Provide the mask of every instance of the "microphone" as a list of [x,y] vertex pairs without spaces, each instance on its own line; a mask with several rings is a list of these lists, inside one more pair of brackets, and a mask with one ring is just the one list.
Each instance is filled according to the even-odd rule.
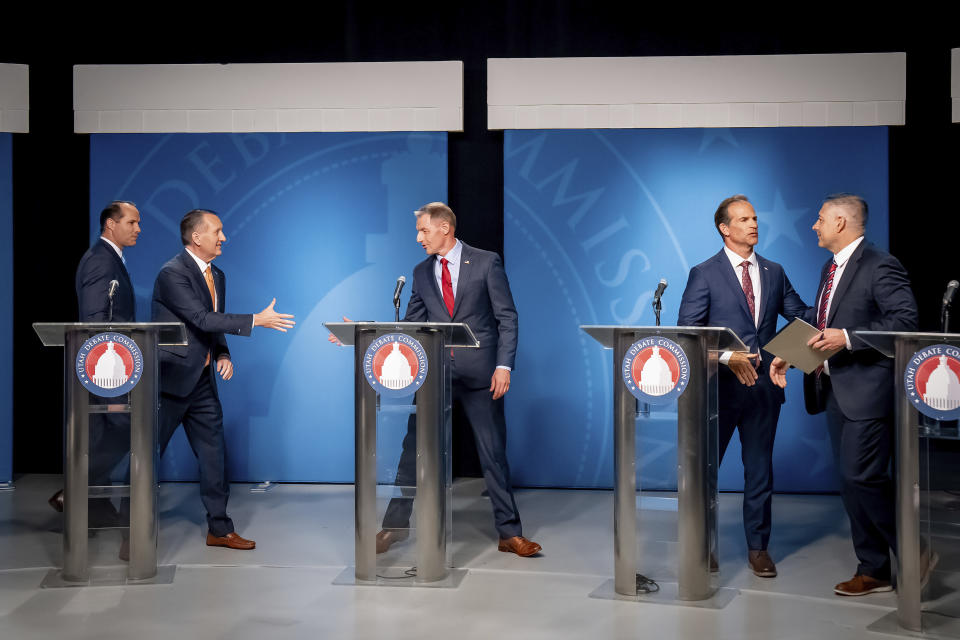
[[401,292],[403,287],[405,283],[405,276],[401,275],[397,280],[395,290],[393,296],[393,303],[395,307],[399,306]]
[[942,306],[946,307],[951,305],[954,297],[958,288],[960,288],[960,283],[956,280],[951,280],[948,284],[942,300]]
[[119,282],[116,280],[111,280],[109,284],[108,293],[108,298],[112,300],[119,286]]
[[654,299],[655,303],[659,301],[661,297],[668,285],[666,278],[661,278],[657,288],[654,295]]

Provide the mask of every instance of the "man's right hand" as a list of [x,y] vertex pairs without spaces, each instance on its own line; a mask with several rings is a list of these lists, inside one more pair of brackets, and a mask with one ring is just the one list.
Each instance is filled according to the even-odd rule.
[[[344,346],[342,342],[332,333],[328,333],[328,341],[333,344],[339,346]],[[343,316],[343,322],[352,322],[347,316]]]
[[274,310],[276,299],[274,298],[271,302],[262,312],[254,314],[254,326],[260,326],[274,329],[283,332],[285,332],[296,324],[292,319],[294,315],[279,313]]
[[785,388],[787,384],[786,377],[786,373],[790,365],[786,361],[779,357],[775,357],[770,366],[769,374],[772,382],[779,387]]
[[758,353],[753,353],[733,352],[727,363],[738,379],[741,383],[747,386],[753,386],[758,378],[755,362],[759,355]]

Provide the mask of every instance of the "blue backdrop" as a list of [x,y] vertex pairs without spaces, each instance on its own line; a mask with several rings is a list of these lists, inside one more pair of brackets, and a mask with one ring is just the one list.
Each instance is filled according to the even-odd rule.
[[[392,320],[392,294],[396,278],[404,273],[410,281],[413,266],[425,256],[415,240],[415,209],[427,202],[447,197],[447,134],[302,134],[91,135],[91,241],[98,236],[98,213],[110,199],[133,200],[140,207],[143,231],[137,245],[124,253],[137,295],[138,320],[150,320],[149,302],[156,273],[164,262],[182,249],[177,225],[185,212],[198,206],[219,211],[228,240],[217,263],[227,277],[227,311],[260,312],[275,295],[278,310],[296,314],[297,326],[287,334],[257,328],[251,338],[228,338],[236,369],[233,380],[220,383],[227,432],[229,472],[232,480],[316,481],[353,482],[353,349],[330,346],[323,323],[346,315],[355,320]],[[180,429],[162,463],[162,479],[196,479],[196,462]]]
[[12,133],[0,133],[0,230],[0,305],[4,310],[0,315],[0,483],[12,480],[12,423],[13,417],[12,404],[13,340],[12,330],[13,310],[12,178]]
[[[713,224],[713,214],[720,200],[735,193],[747,193],[756,208],[760,226],[759,254],[782,264],[799,294],[812,305],[822,264],[830,255],[818,246],[811,228],[823,196],[844,190],[864,195],[871,207],[867,238],[885,248],[888,242],[887,131],[881,128],[755,129],[552,131],[514,131],[505,133],[505,261],[521,319],[519,351],[507,405],[512,473],[517,485],[605,487],[612,486],[612,355],[579,330],[580,324],[654,324],[651,296],[661,276],[670,282],[663,299],[662,324],[675,326],[679,302],[690,268],[721,250],[722,242]],[[800,375],[792,372],[775,447],[775,488],[780,491],[828,491],[836,486],[823,416],[809,417],[803,410]],[[646,488],[675,489],[675,405],[638,423],[638,458],[642,466],[640,485]],[[721,489],[743,489],[739,442],[734,438],[721,469]]]

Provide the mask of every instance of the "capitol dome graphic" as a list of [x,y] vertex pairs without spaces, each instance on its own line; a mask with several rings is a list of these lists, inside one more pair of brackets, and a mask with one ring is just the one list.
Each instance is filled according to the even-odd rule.
[[392,342],[392,349],[385,359],[378,379],[381,384],[388,389],[397,390],[402,389],[410,385],[414,379],[414,372],[407,358],[401,350],[401,346],[399,342]]
[[107,349],[100,357],[95,366],[95,371],[92,378],[94,383],[98,386],[105,389],[114,389],[125,383],[129,378],[126,371],[126,367],[122,357],[115,351],[115,342],[111,341],[107,343]]
[[661,396],[670,392],[674,386],[674,381],[669,366],[660,354],[660,347],[654,346],[652,349],[653,353],[649,359],[644,363],[641,371],[639,387],[641,391],[650,395],[657,396]]
[[960,380],[957,375],[948,365],[946,356],[939,356],[939,362],[927,380],[922,400],[931,407],[938,410],[947,411],[960,407]]

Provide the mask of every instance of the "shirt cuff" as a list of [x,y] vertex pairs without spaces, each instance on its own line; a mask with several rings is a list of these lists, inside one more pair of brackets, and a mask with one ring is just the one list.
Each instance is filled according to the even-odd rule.
[[727,365],[733,353],[732,351],[724,351],[719,357],[719,362],[722,364]]
[[508,366],[504,365],[498,365],[497,364],[496,369],[503,369],[509,371],[507,372],[512,371],[512,368]]
[[844,336],[846,345],[846,349],[852,351],[852,344],[848,333],[846,329],[842,329]]

